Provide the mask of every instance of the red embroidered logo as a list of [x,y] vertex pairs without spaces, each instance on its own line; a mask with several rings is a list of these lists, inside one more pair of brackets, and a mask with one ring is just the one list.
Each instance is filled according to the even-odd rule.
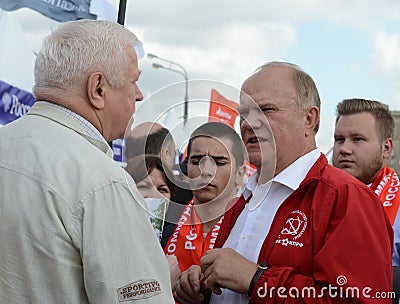
[[119,302],[137,300],[144,299],[155,296],[162,293],[159,282],[153,279],[146,279],[144,280],[140,280],[132,283],[123,287],[117,289],[118,298]]

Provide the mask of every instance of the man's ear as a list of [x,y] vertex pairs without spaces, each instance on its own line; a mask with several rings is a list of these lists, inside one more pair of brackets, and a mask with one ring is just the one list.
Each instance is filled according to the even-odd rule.
[[87,90],[89,102],[91,103],[93,107],[99,110],[104,108],[104,98],[105,94],[106,82],[105,78],[103,74],[99,72],[93,72],[89,77],[87,81]]
[[160,153],[160,158],[165,161],[166,160],[168,160],[168,156],[169,156],[171,151],[170,150],[169,146],[168,145],[164,145],[161,150]]
[[243,183],[243,179],[246,172],[246,167],[247,166],[243,165],[238,168],[237,169],[235,176],[235,184],[237,185],[241,185]]
[[388,159],[390,156],[393,149],[393,142],[392,138],[388,138],[384,140],[382,144],[382,153],[384,158]]
[[318,107],[314,106],[312,106],[306,110],[306,119],[305,123],[306,135],[308,136],[312,134],[314,134],[315,131],[314,130],[319,121],[320,117],[320,113]]

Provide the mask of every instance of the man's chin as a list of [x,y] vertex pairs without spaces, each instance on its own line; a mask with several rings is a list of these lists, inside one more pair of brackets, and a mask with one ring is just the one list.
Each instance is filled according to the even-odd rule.
[[356,173],[353,168],[345,167],[343,168],[339,168],[351,175],[357,178],[358,178]]
[[249,162],[254,166],[257,168],[265,168],[269,170],[275,170],[276,162],[274,158],[272,159],[267,159],[266,157],[262,158],[256,157],[258,158],[253,158],[249,157]]
[[262,161],[262,157],[260,151],[256,151],[258,152],[248,152],[248,154],[249,162],[255,166],[260,165],[261,165]]
[[196,196],[196,202],[197,200],[198,204],[204,204],[210,202],[216,198],[216,196],[208,193],[201,193],[203,194],[196,193],[195,198]]

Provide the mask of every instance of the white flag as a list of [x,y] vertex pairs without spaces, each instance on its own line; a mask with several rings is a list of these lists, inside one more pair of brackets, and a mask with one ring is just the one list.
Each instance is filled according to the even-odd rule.
[[97,15],[97,20],[105,20],[117,22],[117,12],[112,4],[111,4],[105,0],[92,0],[90,4],[90,13],[96,15]]
[[[90,6],[90,13],[96,15],[97,15],[97,20],[107,20],[117,22],[118,15],[113,5],[112,5],[108,2],[105,0],[92,0]],[[142,42],[139,40],[135,48],[137,55],[138,59],[139,59],[143,58],[145,54]]]

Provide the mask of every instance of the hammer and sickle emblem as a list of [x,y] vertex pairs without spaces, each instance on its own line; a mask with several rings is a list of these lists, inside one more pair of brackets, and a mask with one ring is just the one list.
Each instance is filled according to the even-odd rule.
[[297,235],[299,231],[299,230],[302,225],[304,221],[299,218],[299,216],[294,217],[296,218],[291,218],[287,219],[285,227],[284,226],[280,234]]

